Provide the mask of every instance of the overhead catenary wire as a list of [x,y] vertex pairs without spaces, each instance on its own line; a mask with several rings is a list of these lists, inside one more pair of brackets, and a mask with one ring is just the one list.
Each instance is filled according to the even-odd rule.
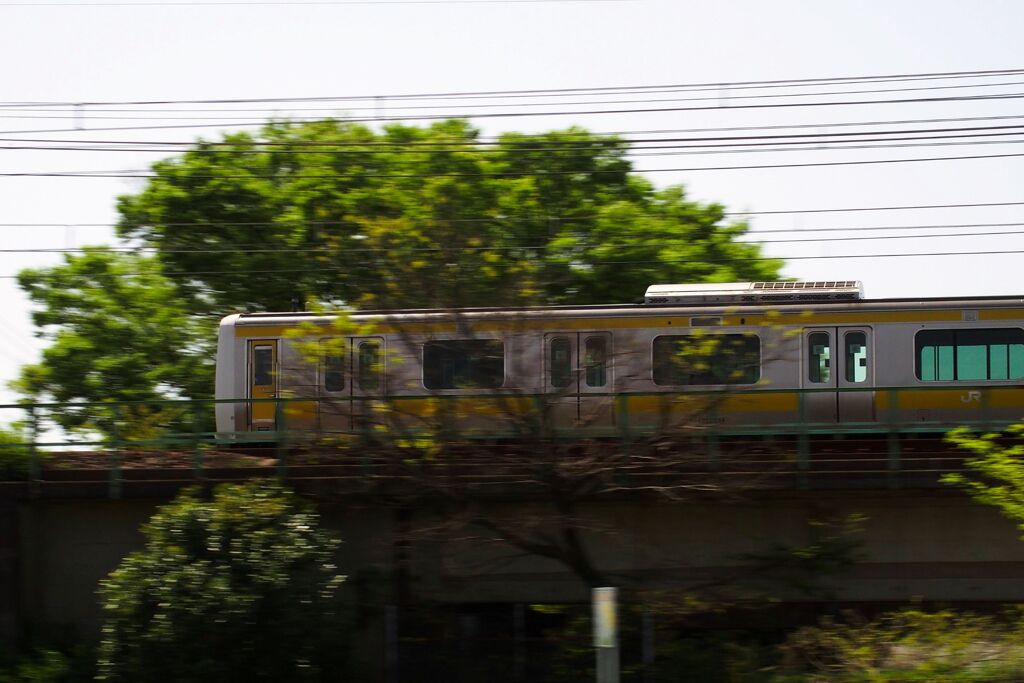
[[[356,95],[328,96],[193,99],[128,100],[41,102],[22,102],[0,101],[0,107],[46,104],[52,106],[75,106],[116,105],[127,106],[185,104],[289,103],[334,101],[357,99],[410,99],[464,97],[476,96],[549,95],[557,93],[610,92],[628,92],[650,88],[669,88],[692,87],[722,88],[786,86],[846,82],[953,79],[995,77],[1024,74],[1024,68],[1009,69],[887,74],[883,75],[861,75],[830,77],[744,81],[702,82],[685,84],[609,86],[563,88],[474,91],[453,91],[395,94],[373,93]],[[34,6],[40,3],[26,3]]]
[[135,8],[156,7],[178,7],[207,6],[225,7],[234,6],[307,6],[410,5],[435,5],[454,4],[458,5],[519,4],[594,3],[633,2],[637,0],[286,0],[181,0],[173,2],[165,0],[134,2],[99,0],[88,0],[84,2],[0,2],[0,7],[62,7],[131,7]]
[[[729,132],[755,130],[819,129],[860,126],[901,125],[929,123],[946,123],[1024,119],[1024,114],[1008,115],[868,121],[818,122],[814,123],[747,126],[707,127],[672,129],[609,131],[586,131],[584,141],[598,137],[641,135],[658,135],[707,132]],[[505,144],[500,136],[477,136],[470,140],[455,138],[444,140],[413,140],[397,142],[384,140],[315,142],[300,140],[276,141],[251,138],[245,141],[245,146],[270,148],[279,147],[325,147],[331,149],[354,147],[399,147],[404,148],[454,146],[478,147]],[[210,148],[239,144],[233,141],[199,140],[178,141],[150,140],[91,140],[19,138],[0,138],[0,142],[53,144],[147,145],[165,147],[194,147],[200,144]],[[627,143],[647,142],[651,139],[622,137],[621,141]],[[66,132],[88,133],[101,132],[95,129],[74,129]],[[565,131],[557,131],[562,134],[572,134]],[[594,144],[604,141],[593,139]]]
[[[522,141],[509,142],[499,148],[477,146],[472,141],[445,143],[414,144],[392,143],[313,143],[301,145],[296,149],[250,149],[247,143],[195,143],[189,154],[234,155],[322,155],[334,153],[349,155],[385,154],[392,155],[436,154],[445,153],[492,155],[506,156],[521,153],[579,151],[598,152],[621,147],[624,154],[636,154],[634,150],[683,149],[698,149],[708,147],[744,147],[778,145],[821,145],[824,139],[833,145],[869,142],[924,141],[985,137],[1024,135],[1023,124],[942,128],[881,130],[831,133],[701,137],[676,137],[627,140],[588,139],[560,141],[538,139],[529,141],[533,146],[524,146]],[[167,153],[167,149],[113,146],[108,143],[81,143],[71,146],[15,144],[0,145],[0,150]],[[289,147],[288,143],[279,143],[283,147]]]
[[[594,169],[586,171],[585,175],[638,173],[688,172],[843,166],[946,161],[972,160],[1023,157],[1024,153],[995,154],[840,161],[723,166],[656,168],[640,169]],[[304,180],[353,177],[364,178],[419,178],[522,177],[536,175],[536,171],[497,171],[493,172],[461,173],[355,173],[303,174]],[[147,179],[158,178],[158,174],[138,170],[127,172],[94,171],[38,172],[0,172],[0,177],[39,178]],[[219,174],[215,175],[189,174],[188,179],[247,180],[263,178],[272,179],[278,176],[251,173],[242,175]],[[581,175],[579,171],[546,171],[544,175],[552,176]]]
[[[749,239],[737,240],[736,244],[762,245],[766,244],[819,243],[858,241],[878,241],[900,239],[916,239],[1003,236],[1015,236],[1024,235],[1024,230],[907,235],[888,235],[773,239],[764,240],[756,239],[760,233],[783,232],[802,232],[798,228],[787,230],[751,231],[741,236]],[[199,248],[179,249],[145,245],[137,247],[106,247],[105,252],[132,254],[149,253],[164,254],[261,254],[267,253],[308,254],[329,254],[333,249],[326,247],[313,247],[297,248],[283,247],[269,248],[264,245],[247,244],[226,246],[219,248]],[[348,253],[387,253],[391,252],[438,253],[473,253],[515,251],[569,251],[577,249],[592,249],[603,245],[588,244],[585,240],[581,240],[568,247],[547,244],[537,245],[511,245],[468,247],[349,247],[333,250]],[[86,246],[70,248],[0,248],[0,254],[54,253],[59,254],[96,253],[96,248]],[[672,247],[673,243],[646,240],[638,249],[647,249],[653,247]],[[818,230],[831,230],[857,232],[858,228],[830,228]],[[1024,222],[999,224],[1009,226],[1024,226]],[[612,245],[616,248],[631,249],[620,245]]]
[[[1024,206],[1024,201],[1003,201],[997,202],[871,206],[865,207],[842,207],[748,211],[722,211],[723,216],[779,215],[796,214],[833,213],[981,208]],[[252,227],[325,226],[336,225],[340,221],[285,219],[276,221],[229,221],[215,220],[200,222],[182,222],[176,221],[160,222],[159,225],[167,227]],[[862,230],[892,230],[989,227],[1016,225],[1016,223],[957,223],[953,224],[921,224],[901,226],[862,226],[854,228],[788,228],[772,230],[757,230],[761,232],[770,232]],[[564,216],[549,214],[512,216],[466,217],[447,219],[450,223],[463,223],[537,220],[550,221],[566,221],[597,220],[600,215]],[[112,223],[35,222],[16,222],[12,223],[0,223],[0,227],[63,228],[113,228],[117,225]],[[656,211],[638,213],[644,216],[658,216],[663,214]]]
[[[973,88],[986,88],[1024,85],[1024,80],[1010,82],[966,84],[905,88],[871,89],[815,92],[772,93],[749,95],[727,95],[720,93],[710,97],[668,97],[648,99],[587,100],[568,102],[545,102],[541,101],[502,103],[484,103],[445,105],[432,104],[388,106],[388,111],[421,111],[491,109],[502,107],[513,108],[560,106],[582,106],[714,101],[722,103],[744,100],[877,94],[897,92],[913,92]],[[237,116],[226,118],[211,116],[176,116],[180,114],[210,113],[215,114],[238,113],[260,113],[271,118],[280,111],[272,109],[248,109],[244,110],[214,109],[205,110],[173,109],[162,110],[166,115],[154,117],[135,115],[139,113],[149,114],[158,112],[145,109],[102,109],[78,105],[73,109],[61,104],[60,109],[68,109],[67,113],[58,116],[54,106],[41,108],[37,105],[22,107],[7,104],[2,111],[17,112],[13,114],[0,114],[0,119],[31,119],[52,120],[57,119],[83,121],[96,120],[235,120]],[[379,104],[365,107],[346,107],[343,112],[335,108],[299,108],[291,111],[330,113],[344,117],[354,112],[379,112]],[[114,116],[109,114],[127,114],[120,116]]]
[[[701,259],[700,265],[729,264],[745,262],[819,260],[879,258],[940,257],[954,256],[959,257],[1024,254],[1023,250],[1000,250],[902,253],[806,255],[791,255],[738,257],[718,259]],[[200,271],[163,272],[156,270],[145,272],[127,272],[117,271],[112,274],[131,277],[161,275],[165,277],[197,277],[219,275],[285,275],[323,273],[347,273],[348,269],[339,267],[329,268],[307,268],[289,269],[243,269]],[[679,263],[691,263],[692,259],[669,259],[603,260],[591,261],[589,265],[600,266],[629,265],[649,265]],[[0,275],[0,279],[18,279],[20,275]]]
[[[346,122],[385,123],[412,121],[434,121],[455,118],[481,119],[538,117],[592,116],[605,115],[671,113],[709,111],[727,109],[735,111],[763,109],[781,109],[788,108],[940,103],[982,101],[1013,100],[1024,98],[1024,92],[921,98],[894,98],[870,100],[846,100],[815,102],[797,102],[745,104],[726,104],[680,107],[605,109],[539,111],[487,112],[464,116],[448,114],[422,114],[402,116],[379,115],[358,117],[335,117]],[[267,125],[265,120],[255,121],[223,121],[215,123],[138,126],[101,127],[89,129],[93,131],[136,130],[160,130],[198,128],[237,128]],[[0,130],[0,135],[30,134],[54,132],[66,132],[79,129],[61,129]],[[295,123],[309,123],[323,120],[317,119],[290,119]]]

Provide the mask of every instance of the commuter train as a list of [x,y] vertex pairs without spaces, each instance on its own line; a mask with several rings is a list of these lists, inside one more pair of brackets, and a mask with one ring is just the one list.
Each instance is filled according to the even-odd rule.
[[216,373],[216,427],[221,439],[272,438],[271,434],[323,434],[425,429],[440,419],[465,434],[506,434],[533,425],[597,436],[674,427],[829,426],[942,425],[975,422],[1008,423],[1024,416],[1024,296],[865,300],[859,281],[831,282],[778,282],[651,286],[643,303],[621,305],[374,311],[338,315],[295,312],[228,315],[220,323]]

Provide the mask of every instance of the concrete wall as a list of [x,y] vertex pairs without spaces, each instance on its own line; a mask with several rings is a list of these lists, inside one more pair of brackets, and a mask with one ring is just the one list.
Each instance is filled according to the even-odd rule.
[[[587,543],[600,569],[642,578],[662,587],[680,587],[711,579],[744,564],[744,555],[763,553],[780,544],[798,545],[815,541],[816,529],[807,522],[856,514],[865,516],[861,562],[831,583],[836,601],[905,601],[914,598],[952,602],[1024,601],[1024,547],[1013,525],[991,508],[981,506],[953,491],[931,492],[890,491],[870,494],[845,492],[766,493],[731,501],[711,500],[678,504],[626,502],[593,505],[585,510],[591,530]],[[586,588],[557,562],[519,554],[486,533],[463,530],[423,534],[439,520],[423,511],[414,511],[400,524],[394,508],[334,503],[323,506],[323,522],[345,539],[338,559],[341,570],[351,576],[353,589],[373,591],[375,602],[394,600],[396,557],[407,557],[410,590],[423,598],[454,602],[518,602],[579,601],[587,599]],[[6,565],[16,577],[16,597],[0,595],[0,624],[64,625],[92,638],[99,635],[98,583],[128,553],[142,545],[139,529],[160,502],[152,500],[66,500],[38,499],[7,507],[17,520],[5,541],[0,533],[0,579]],[[543,520],[545,512],[526,505],[506,504],[500,512],[522,521]],[[396,540],[396,530],[409,528],[414,541],[407,546]],[[792,600],[809,599],[792,593]]]

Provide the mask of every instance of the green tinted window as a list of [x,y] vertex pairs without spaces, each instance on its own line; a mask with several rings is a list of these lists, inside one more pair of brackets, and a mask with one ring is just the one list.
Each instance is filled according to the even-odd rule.
[[996,329],[928,330],[920,331],[915,338],[915,368],[917,377],[924,381],[955,381],[1011,380],[1024,378],[1024,330],[1017,328],[1000,328]]

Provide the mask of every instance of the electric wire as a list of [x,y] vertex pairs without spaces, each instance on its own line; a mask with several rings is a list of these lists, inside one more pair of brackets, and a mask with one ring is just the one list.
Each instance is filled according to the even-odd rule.
[[[351,178],[489,178],[539,176],[618,175],[636,173],[691,172],[845,166],[926,162],[1014,158],[1023,157],[1024,153],[995,154],[839,161],[747,165],[741,166],[718,166],[629,169],[616,168],[608,169],[592,169],[585,172],[571,171],[504,171],[469,173],[356,173],[302,174],[302,180]],[[147,179],[160,178],[158,174],[140,170],[125,172],[89,171],[39,172],[0,172],[0,177],[37,178]],[[219,174],[215,175],[191,174],[187,176],[190,180],[230,180],[277,179],[279,176],[251,173],[242,175]]]
[[[639,135],[658,135],[709,132],[726,132],[756,130],[814,129],[863,126],[898,125],[1024,119],[1024,115],[989,116],[844,122],[821,122],[815,123],[668,129],[588,132],[587,136],[600,137]],[[245,141],[245,146],[260,147],[325,147],[330,149],[353,147],[397,147],[404,148],[450,146],[462,146],[473,147],[508,144],[502,140],[502,136],[480,136],[470,140],[452,138],[446,141],[420,141],[416,140],[397,142],[374,140],[355,142],[319,142],[295,140],[285,142],[251,139]],[[239,144],[232,141],[195,140],[175,141],[147,140],[143,141],[105,140],[86,141],[65,139],[0,138],[0,142],[12,142],[50,144],[149,145],[168,147],[193,147],[200,144],[210,147],[234,145]],[[650,138],[621,138],[620,142],[635,143],[648,141]],[[88,133],[95,131],[86,129],[70,131]],[[607,142],[602,139],[593,142]]]
[[[1016,202],[999,202],[851,207],[749,211],[723,211],[722,216],[780,215],[822,213],[951,209],[1024,206],[1024,201]],[[340,221],[281,220],[277,221],[252,221],[160,222],[160,226],[177,228],[186,227],[218,228],[223,227],[274,227],[307,226],[314,227],[337,225]],[[758,230],[758,232],[787,232],[800,231],[805,232],[859,230],[895,230],[988,227],[1004,227],[1016,225],[1018,223],[958,223],[954,224],[922,224],[897,226],[862,226],[854,228],[789,228],[770,230]],[[525,221],[544,221],[567,222],[601,219],[600,215],[566,216],[544,214],[535,216],[515,216],[469,217],[446,219],[449,223],[461,223]],[[11,223],[0,223],[0,228],[114,228],[118,225],[111,223],[35,222],[15,222]],[[649,217],[665,216],[655,210],[634,214]]]
[[[1024,98],[1023,92],[997,94],[920,98],[909,98],[870,100],[846,100],[815,102],[800,102],[694,106],[682,107],[570,110],[511,112],[486,112],[463,116],[444,114],[389,116],[337,117],[341,122],[388,123],[410,121],[435,121],[455,118],[478,119],[583,116],[668,113],[726,110],[732,111],[810,107],[829,107],[897,104],[928,104],[958,102],[1013,100]],[[126,130],[163,130],[197,128],[239,128],[266,125],[266,120],[256,121],[226,121],[214,123],[190,124],[174,124],[143,126],[96,127],[88,130],[95,132]],[[13,135],[71,131],[76,129],[59,128],[55,129],[29,129],[0,131],[0,135]],[[313,123],[323,119],[289,119],[293,123]]]
[[[481,109],[562,106],[583,106],[633,104],[657,104],[675,102],[717,101],[721,102],[754,99],[768,99],[872,94],[1024,85],[1024,80],[991,84],[950,85],[909,88],[855,90],[802,93],[776,93],[752,95],[737,95],[704,97],[667,98],[616,100],[594,100],[567,102],[549,102],[496,103],[441,105],[387,106],[387,111],[424,111]],[[20,112],[16,114],[0,114],[0,119],[102,121],[115,120],[138,121],[168,120],[175,121],[212,121],[235,120],[237,116],[226,117],[210,116],[180,116],[176,114],[192,114],[201,112],[185,109],[164,110],[171,115],[157,116],[139,116],[135,113],[156,113],[145,110],[117,110],[89,108],[86,113],[84,104],[74,110],[59,115],[52,109],[4,107],[5,111]],[[343,112],[336,109],[317,108],[289,110],[293,111],[331,113],[344,117],[354,112],[381,112],[380,106],[365,107],[346,107]],[[269,117],[279,114],[278,110],[262,109],[258,110],[242,110],[246,112],[257,112]],[[232,113],[232,110],[206,110],[210,113],[220,114]],[[127,115],[116,116],[108,115],[114,113]]]
[[[824,243],[858,241],[877,241],[899,239],[915,239],[1006,236],[1024,235],[1024,230],[942,234],[858,236],[814,238],[756,239],[762,231],[750,231],[735,243],[755,245],[807,243]],[[147,246],[135,247],[107,247],[102,251],[115,253],[136,254],[142,253],[167,254],[262,254],[270,253],[305,254],[330,253],[332,249],[325,247],[290,248],[286,247],[270,248],[258,245],[233,245],[221,248],[189,249],[179,249]],[[420,253],[473,253],[519,251],[559,251],[567,248],[548,244],[536,245],[461,247],[454,249],[446,247],[361,247],[343,248],[344,253],[385,253],[394,251]],[[94,253],[97,249],[89,247],[70,248],[0,248],[0,254],[50,254]],[[649,241],[644,242],[641,248],[676,246],[676,243]],[[588,244],[584,241],[574,243],[570,249],[593,249],[604,246],[599,244]],[[802,232],[796,229],[781,231],[763,231],[768,232]],[[1010,223],[1002,225],[1024,226],[1024,223]],[[842,231],[856,232],[858,228],[847,228]]]
[[[385,95],[380,93],[339,96],[277,97],[245,98],[134,100],[108,101],[20,102],[0,101],[0,107],[34,105],[92,106],[96,105],[123,106],[186,104],[288,103],[333,101],[355,99],[410,99],[520,95],[533,96],[563,93],[604,92],[628,92],[650,88],[737,88],[743,86],[761,87],[776,86],[798,86],[834,83],[838,81],[851,82],[906,80],[924,80],[999,77],[1024,74],[1024,68],[1013,69],[910,73],[829,77],[720,82],[706,82],[683,84],[612,86],[542,89],[532,89],[392,94]],[[34,6],[40,3],[26,3]]]
[[[725,258],[721,259],[702,259],[700,263],[710,265],[746,262],[821,260],[876,258],[944,257],[951,256],[961,257],[1024,254],[1024,250],[986,250],[982,251],[925,252],[899,253],[823,255],[756,256]],[[143,272],[114,272],[119,276],[139,277],[144,276],[160,275],[167,278],[212,276],[219,275],[285,275],[323,273],[333,273],[344,274],[350,271],[346,268],[336,267],[332,268],[263,269],[244,269],[201,271],[161,272],[157,271]],[[679,259],[599,260],[587,262],[593,266],[640,265],[661,265],[675,263],[691,263],[693,258]],[[0,279],[18,279],[20,275],[0,275]]]
[[[304,145],[299,149],[269,150],[240,148],[202,143],[187,152],[192,155],[266,155],[287,156],[337,154],[356,155],[382,154],[401,155],[453,153],[504,156],[531,152],[600,151],[620,151],[625,154],[635,154],[648,150],[698,149],[708,147],[740,147],[779,145],[821,145],[823,139],[834,145],[870,142],[921,141],[1019,135],[1024,135],[1024,124],[1005,125],[806,134],[788,134],[741,136],[653,138],[633,141],[596,139],[564,142],[537,140],[534,146],[524,146],[518,142],[511,142],[498,149],[476,146],[470,142],[448,146],[424,145],[405,145],[397,142],[384,145],[362,145],[358,143],[324,143]],[[90,143],[79,143],[75,146],[29,145],[0,145],[0,150],[166,153],[166,149],[106,146],[82,146]]]

